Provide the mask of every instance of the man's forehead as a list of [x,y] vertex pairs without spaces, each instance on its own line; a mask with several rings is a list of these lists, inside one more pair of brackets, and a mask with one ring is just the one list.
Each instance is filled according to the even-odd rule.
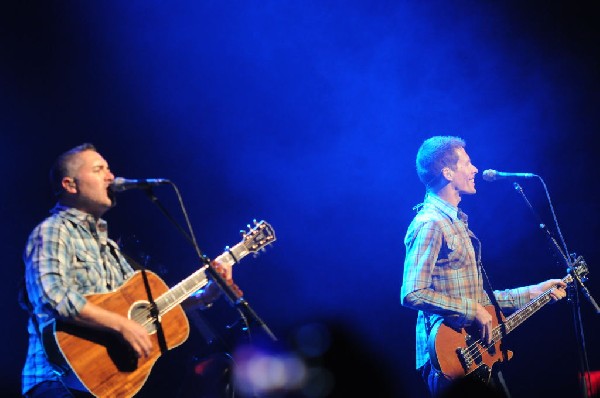
[[79,166],[84,166],[93,167],[105,165],[107,164],[106,160],[97,152],[92,150],[87,150],[80,153],[76,156],[74,160],[79,163]]
[[469,155],[467,154],[465,149],[461,147],[462,148],[457,148],[457,153],[459,157],[459,162],[460,160],[465,161],[469,161],[470,159]]

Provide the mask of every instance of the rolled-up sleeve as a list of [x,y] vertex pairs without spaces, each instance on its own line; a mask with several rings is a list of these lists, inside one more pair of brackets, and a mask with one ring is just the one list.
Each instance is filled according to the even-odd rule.
[[24,261],[26,265],[26,281],[30,300],[34,303],[35,311],[52,312],[60,318],[68,318],[76,316],[86,303],[85,297],[69,284],[70,275],[68,271],[70,264],[73,260],[74,255],[66,243],[68,233],[65,226],[61,224],[42,224],[32,232],[24,254]]
[[407,307],[444,316],[450,322],[458,326],[467,326],[474,320],[476,311],[476,303],[470,298],[462,296],[453,296],[436,291],[433,279],[434,269],[438,260],[444,237],[442,231],[435,222],[429,221],[422,223],[415,220],[408,229],[405,239],[406,253],[401,291],[401,304]]
[[503,311],[507,314],[512,313],[528,304],[530,300],[530,291],[529,286],[516,288],[494,291],[494,294],[499,305]]

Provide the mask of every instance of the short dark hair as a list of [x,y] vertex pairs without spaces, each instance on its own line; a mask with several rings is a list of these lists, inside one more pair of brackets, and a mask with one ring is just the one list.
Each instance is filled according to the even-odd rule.
[[444,167],[449,167],[454,169],[458,161],[458,155],[455,149],[463,148],[467,145],[462,138],[454,136],[433,136],[423,142],[418,151],[416,159],[416,166],[418,177],[425,186],[428,189],[435,185],[436,180],[442,175],[441,172]]
[[74,156],[87,150],[91,150],[97,152],[97,150],[93,144],[89,143],[83,143],[59,155],[55,161],[49,173],[50,183],[55,196],[59,196],[63,193],[62,180],[65,176],[70,176],[73,171],[71,168]]

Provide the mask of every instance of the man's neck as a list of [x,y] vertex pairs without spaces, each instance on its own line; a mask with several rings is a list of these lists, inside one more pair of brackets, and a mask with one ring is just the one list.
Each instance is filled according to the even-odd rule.
[[458,191],[453,188],[449,183],[443,187],[434,193],[434,194],[438,196],[442,199],[454,206],[457,207],[461,200],[461,197]]
[[104,212],[100,212],[94,211],[86,206],[83,205],[83,204],[68,200],[68,199],[61,198],[58,202],[59,204],[64,206],[67,207],[74,208],[90,215],[96,219],[96,220],[100,219]]

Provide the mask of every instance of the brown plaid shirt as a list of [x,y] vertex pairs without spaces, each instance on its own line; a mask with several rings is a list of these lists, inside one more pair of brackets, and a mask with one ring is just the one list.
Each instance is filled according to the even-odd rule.
[[[434,325],[445,319],[450,325],[460,328],[468,326],[474,321],[477,302],[484,306],[492,303],[484,290],[481,268],[481,243],[468,227],[468,216],[457,208],[433,194],[428,193],[422,206],[408,228],[405,238],[406,253],[401,291],[401,301],[403,305],[418,310],[416,345],[416,364],[418,369],[430,359],[427,347],[427,340]],[[510,313],[526,304],[529,300],[529,289],[526,287],[493,292],[503,312]]]

